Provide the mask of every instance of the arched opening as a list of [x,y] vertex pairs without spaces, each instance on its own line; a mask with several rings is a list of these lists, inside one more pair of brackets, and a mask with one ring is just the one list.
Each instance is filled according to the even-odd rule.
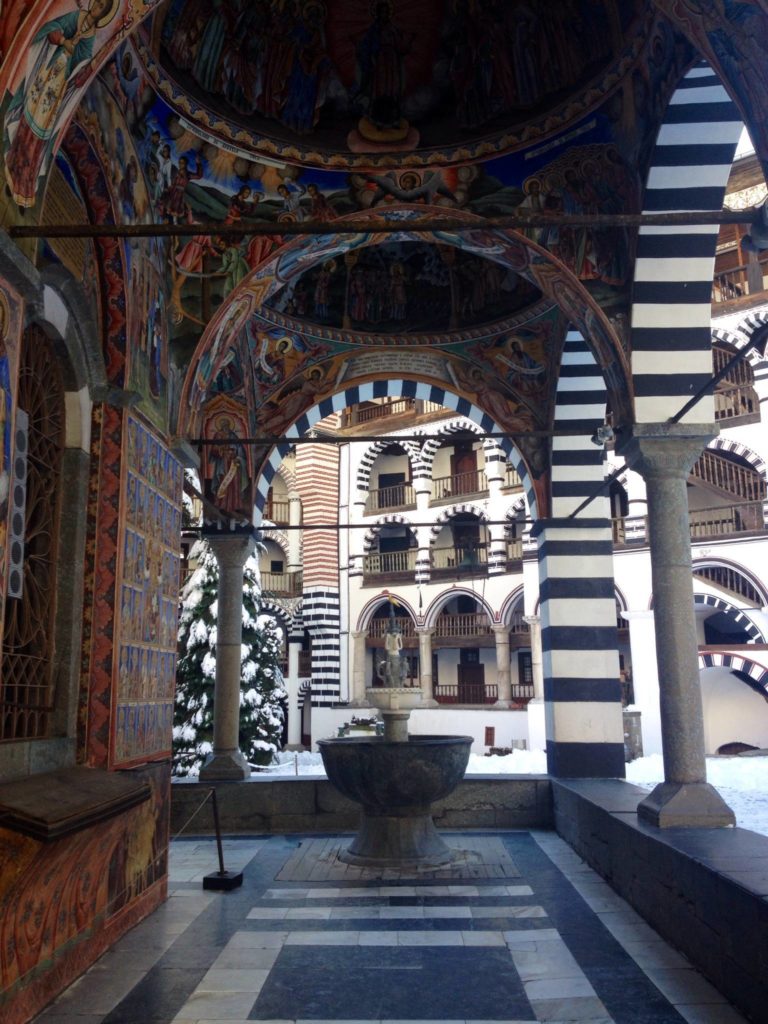
[[415,494],[412,484],[412,469],[408,451],[403,445],[394,442],[383,446],[370,469],[370,485],[365,504],[365,512],[371,514],[384,510],[397,510],[415,508]]
[[419,687],[420,681],[418,638],[415,629],[415,622],[407,606],[396,600],[392,604],[388,598],[378,606],[369,620],[366,635],[366,654],[365,677],[367,686],[380,687],[386,685],[383,662],[385,651],[386,634],[393,629],[399,633],[402,640],[402,660],[404,667],[400,685],[408,687]]
[[[725,376],[716,386],[714,394],[715,404],[715,421],[732,426],[756,422],[760,422],[760,412],[759,399],[754,386],[754,372],[748,358],[741,358],[730,367]],[[736,353],[736,348],[718,340],[713,346],[713,373],[719,374]]]
[[486,493],[488,486],[485,471],[485,452],[482,442],[470,432],[456,432],[441,442],[433,457],[432,466],[432,502],[436,504]]
[[368,552],[364,555],[363,566],[364,583],[372,585],[385,585],[389,583],[412,580],[416,567],[417,549],[418,545],[415,532],[405,522],[387,524],[377,529]]
[[498,699],[498,684],[486,682],[486,676],[495,677],[495,643],[491,620],[481,601],[470,593],[447,597],[434,621],[433,650],[433,695],[438,704],[482,705],[495,703]]
[[478,513],[471,511],[461,511],[451,516],[438,532],[432,550],[432,579],[478,575],[484,575],[487,570],[488,556],[488,530]]

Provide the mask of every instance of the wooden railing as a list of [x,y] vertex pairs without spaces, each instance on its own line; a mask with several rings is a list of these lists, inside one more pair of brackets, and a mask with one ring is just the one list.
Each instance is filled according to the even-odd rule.
[[273,596],[290,597],[301,596],[303,588],[301,571],[290,573],[274,573],[261,571],[260,575],[262,592]]
[[266,503],[264,510],[264,517],[277,525],[288,525],[290,520],[289,515],[290,503],[288,500],[274,499]]
[[371,576],[396,573],[410,573],[415,571],[417,551],[414,547],[405,551],[383,552],[368,554],[364,559],[363,570],[364,576]]
[[[372,619],[368,628],[368,637],[376,639],[382,639],[386,634],[390,627],[391,619],[385,618]],[[415,637],[415,626],[413,620],[407,616],[396,616],[394,622],[399,628],[404,638]]]
[[506,541],[506,556],[508,562],[518,561],[522,560],[523,554],[523,545],[522,538],[518,537],[519,538],[508,538]]
[[475,470],[444,477],[432,479],[432,501],[438,501],[465,495],[487,492],[487,480],[484,470]]
[[510,621],[509,632],[515,634],[526,634],[530,632],[530,625],[525,620],[524,612],[513,612]]
[[714,275],[712,291],[712,303],[721,303],[731,301],[752,294],[758,294],[763,291],[763,272],[768,258],[764,256],[760,258],[759,285],[757,289],[750,287],[748,265],[741,265]]
[[735,385],[720,389],[714,393],[715,417],[716,422],[750,416],[759,417],[759,402],[754,388],[750,385]]
[[763,598],[761,594],[745,576],[740,572],[725,566],[693,566],[693,578],[699,578],[731,594],[737,595],[750,603],[760,607],[763,603]]
[[487,546],[483,544],[445,547],[433,549],[432,566],[434,570],[448,569],[469,571],[488,564]]
[[365,505],[365,512],[373,512],[383,509],[401,509],[415,506],[416,502],[414,487],[407,482],[386,487],[370,490]]
[[435,637],[450,638],[470,638],[489,635],[492,633],[492,627],[486,614],[482,612],[450,614],[444,613],[437,617],[435,625]]
[[522,481],[518,473],[511,465],[507,464],[505,468],[505,476],[503,482],[503,488],[522,488]]
[[511,685],[511,698],[513,702],[520,704],[527,704],[534,696],[534,688],[532,683],[521,683]]
[[713,508],[692,510],[689,515],[692,540],[706,537],[727,536],[740,533],[763,530],[763,503],[758,501],[729,506],[722,506]]
[[413,413],[416,407],[415,399],[404,398],[389,402],[365,407],[361,406],[354,407],[349,418],[349,422],[344,424],[345,426],[369,422],[376,419]]
[[467,683],[463,684],[438,684],[433,687],[433,696],[438,704],[479,704],[484,705],[497,703],[498,697],[498,686],[494,684],[484,684],[480,683],[472,684]]
[[766,482],[762,475],[754,470],[735,463],[711,451],[707,450],[703,452],[692,468],[690,474],[691,478],[724,491],[736,498],[751,502],[764,500],[766,496]]

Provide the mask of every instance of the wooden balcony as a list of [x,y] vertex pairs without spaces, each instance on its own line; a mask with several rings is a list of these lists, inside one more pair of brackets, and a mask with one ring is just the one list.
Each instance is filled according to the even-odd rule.
[[502,486],[505,489],[522,489],[522,481],[518,473],[511,465],[507,464],[505,468],[505,475],[503,479]]
[[498,697],[498,686],[494,684],[472,683],[462,683],[458,684],[433,685],[433,696],[436,702],[441,705],[462,704],[488,705],[497,703]]
[[470,575],[486,571],[488,557],[487,546],[483,544],[457,546],[434,548],[432,556],[432,576],[465,574]]
[[432,502],[438,502],[450,500],[457,498],[487,493],[488,488],[486,476],[484,470],[476,470],[444,477],[432,479]]
[[717,389],[714,395],[715,415],[716,422],[732,423],[737,420],[741,422],[758,422],[760,418],[759,402],[754,387],[734,385]]
[[301,571],[290,573],[274,573],[262,571],[260,574],[262,593],[272,597],[296,597],[301,596],[303,589],[303,579]]
[[511,685],[511,698],[514,703],[522,705],[526,705],[534,696],[534,688],[532,683],[520,683]]
[[381,582],[377,577],[411,577],[415,571],[417,551],[414,547],[404,551],[382,552],[372,553],[364,557],[363,570],[364,579],[370,581]]
[[[765,298],[764,276],[768,270],[768,254],[762,253],[753,264],[742,264],[717,272],[713,279],[711,302],[713,306],[722,307],[725,303],[740,308],[754,304],[759,297]],[[718,314],[722,314],[723,310],[719,307]]]
[[287,499],[272,499],[265,504],[264,511],[264,518],[272,522],[277,525],[288,525],[290,521],[289,515],[290,503]]
[[373,404],[369,405],[361,404],[344,411],[342,422],[342,428],[363,424],[379,419],[414,414],[417,410],[416,400],[408,398],[402,398],[392,401]]
[[512,564],[522,562],[523,554],[523,545],[522,538],[509,538],[506,542],[506,559],[508,568]]
[[[479,640],[493,636],[492,626],[484,612],[450,614],[444,613],[439,615],[436,621],[434,636],[435,640],[448,639],[454,640],[463,639]],[[445,644],[441,646],[449,646]]]
[[[390,627],[391,620],[388,618],[382,618],[372,619],[369,624],[367,636],[370,641],[372,641],[371,646],[378,646],[383,645],[384,639]],[[416,639],[415,625],[412,619],[408,616],[396,616],[394,622],[399,628],[404,640]]]
[[762,475],[751,468],[736,463],[711,450],[706,450],[695,463],[689,475],[691,480],[713,488],[722,493],[747,502],[762,502],[766,497],[766,483]]
[[[704,539],[725,538],[752,533],[761,533],[764,529],[765,511],[765,502],[753,501],[693,510],[689,514],[690,531],[692,541]],[[647,516],[612,519],[613,540],[616,547],[640,546],[648,544]]]
[[415,492],[413,486],[409,483],[402,483],[391,486],[370,490],[365,505],[365,513],[369,514],[384,510],[393,510],[415,508],[416,504]]

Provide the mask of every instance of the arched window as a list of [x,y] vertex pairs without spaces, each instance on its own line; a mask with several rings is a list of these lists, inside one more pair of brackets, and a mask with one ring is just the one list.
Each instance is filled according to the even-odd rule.
[[22,496],[23,476],[17,471],[13,482],[13,507],[23,507],[23,523],[10,520],[9,543],[24,543],[19,579],[11,581],[19,596],[6,596],[2,652],[2,712],[0,718],[0,740],[43,739],[49,734],[53,707],[53,677],[52,668],[56,583],[57,542],[65,416],[63,380],[52,345],[40,328],[32,327],[26,331],[21,348],[16,408],[27,416],[26,432],[22,416],[17,419],[16,463],[26,447],[26,496]]

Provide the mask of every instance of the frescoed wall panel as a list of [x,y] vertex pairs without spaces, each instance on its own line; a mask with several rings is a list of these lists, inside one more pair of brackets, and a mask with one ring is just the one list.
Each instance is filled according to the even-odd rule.
[[177,613],[180,576],[180,551],[182,466],[151,430],[133,415],[126,413],[122,501],[123,505],[119,591],[120,601],[115,649],[116,661],[113,764],[120,766],[169,755],[175,686]]
[[[13,436],[16,387],[23,307],[22,300],[8,284],[0,278],[0,639],[3,634],[3,616],[7,583],[7,563],[9,516],[9,499],[11,491],[13,468]],[[2,650],[0,644],[0,679],[2,674]]]

